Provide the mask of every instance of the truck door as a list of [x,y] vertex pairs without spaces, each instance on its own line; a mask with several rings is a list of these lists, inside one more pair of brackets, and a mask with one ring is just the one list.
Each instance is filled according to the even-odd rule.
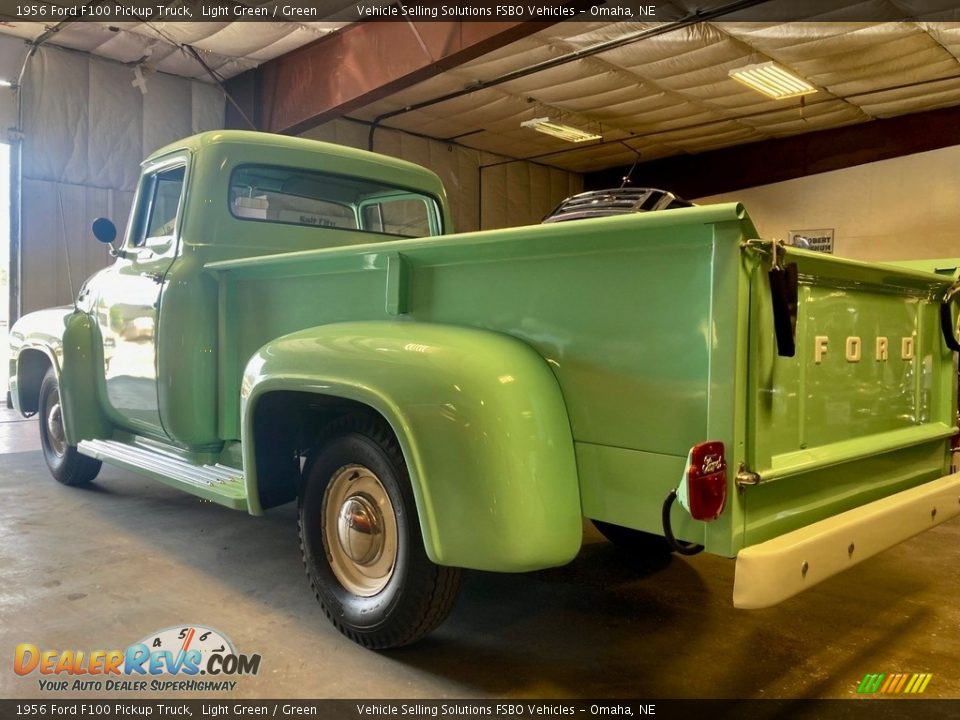
[[186,158],[166,158],[162,162],[147,168],[142,177],[125,245],[118,260],[98,284],[99,297],[95,310],[103,341],[107,398],[119,420],[135,431],[154,436],[166,436],[158,410],[156,350],[157,329],[160,321],[158,310],[167,273],[176,257],[186,165]]

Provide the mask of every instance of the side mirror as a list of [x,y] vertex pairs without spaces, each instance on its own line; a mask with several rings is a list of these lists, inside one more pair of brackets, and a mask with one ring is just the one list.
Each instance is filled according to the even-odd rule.
[[107,244],[111,244],[111,248],[110,254],[114,257],[127,258],[127,252],[112,246],[112,244],[117,236],[117,231],[113,222],[107,218],[101,217],[94,220],[92,227],[92,231],[96,239],[101,242]]
[[92,225],[92,231],[96,239],[103,243],[112,244],[117,236],[117,231],[113,222],[107,218],[102,217],[95,219]]

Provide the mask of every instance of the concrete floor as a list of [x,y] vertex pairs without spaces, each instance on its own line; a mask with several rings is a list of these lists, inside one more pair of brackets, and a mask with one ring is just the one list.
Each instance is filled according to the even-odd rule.
[[454,698],[508,697],[513,698],[849,698],[866,672],[933,672],[925,697],[960,698],[959,521],[949,522],[773,609],[737,612],[730,606],[734,563],[710,556],[676,559],[658,571],[638,567],[589,528],[579,557],[568,567],[520,576],[468,572],[462,596],[450,619],[435,634],[414,647],[379,655],[354,646],[330,627],[308,589],[299,557],[293,506],[282,508],[261,519],[242,515],[128,473],[105,467],[94,486],[81,490],[60,486],[48,476],[37,446],[35,420],[21,421],[4,409],[0,416],[0,530],[0,698],[55,697],[56,693],[39,693],[36,677],[19,678],[9,670],[15,644],[31,641],[42,648],[121,649],[158,629],[187,623],[206,624],[224,632],[241,652],[262,654],[261,674],[240,681],[235,697]]

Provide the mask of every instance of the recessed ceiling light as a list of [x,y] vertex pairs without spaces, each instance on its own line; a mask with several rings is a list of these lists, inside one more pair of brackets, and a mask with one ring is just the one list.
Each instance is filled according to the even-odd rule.
[[13,84],[11,81],[4,79],[0,79],[0,87],[4,87],[8,88],[13,86]]
[[773,61],[761,63],[729,71],[729,76],[735,80],[773,99],[787,99],[817,92],[816,88],[808,82],[790,72]]
[[570,142],[577,143],[602,139],[602,135],[585,131],[574,127],[551,121],[548,117],[543,117],[521,122],[521,127],[525,127]]

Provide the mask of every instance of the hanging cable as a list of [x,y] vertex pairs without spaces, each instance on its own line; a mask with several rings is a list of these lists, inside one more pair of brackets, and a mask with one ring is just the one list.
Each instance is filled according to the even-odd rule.
[[623,176],[620,189],[623,189],[632,182],[632,175],[641,159],[641,153],[624,141],[619,141],[622,145],[636,154],[636,157],[633,164],[625,176]]
[[225,97],[236,110],[247,124],[251,130],[257,130],[257,127],[225,86],[225,79],[206,63],[195,48],[188,44],[179,42],[166,33],[152,22],[147,21],[143,23],[156,33],[167,42],[194,59],[209,76],[219,88]]

